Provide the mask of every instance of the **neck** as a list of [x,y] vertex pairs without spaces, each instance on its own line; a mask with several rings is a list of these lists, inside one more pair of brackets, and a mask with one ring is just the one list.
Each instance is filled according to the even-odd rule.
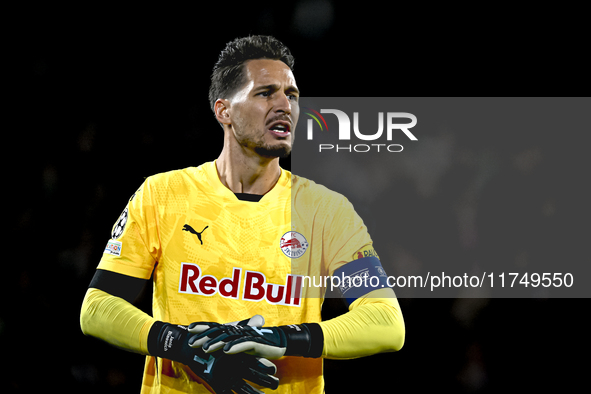
[[237,144],[225,143],[222,151],[216,162],[216,166],[219,177],[222,183],[234,193],[246,193],[263,195],[270,191],[278,181],[281,174],[281,170],[279,164],[279,158],[267,157],[263,157],[248,149]]

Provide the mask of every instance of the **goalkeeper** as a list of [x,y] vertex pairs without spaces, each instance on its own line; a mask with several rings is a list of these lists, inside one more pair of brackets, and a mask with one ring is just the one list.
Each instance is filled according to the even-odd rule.
[[[405,340],[404,320],[393,291],[384,283],[385,275],[365,225],[345,197],[279,167],[279,159],[289,156],[299,115],[299,92],[292,69],[294,61],[289,49],[271,36],[251,36],[231,41],[221,53],[212,73],[209,95],[211,108],[224,133],[223,149],[216,161],[148,177],[126,204],[114,227],[82,305],[80,320],[82,331],[122,349],[146,355],[141,393],[248,393],[265,392],[288,393],[324,393],[323,358],[347,359],[400,350]],[[328,275],[355,278],[361,274],[381,279],[372,286],[343,286],[341,290],[350,311],[336,318],[321,322],[322,289],[302,289],[302,276],[321,277]],[[133,306],[133,302],[147,283],[153,285],[152,316]]]

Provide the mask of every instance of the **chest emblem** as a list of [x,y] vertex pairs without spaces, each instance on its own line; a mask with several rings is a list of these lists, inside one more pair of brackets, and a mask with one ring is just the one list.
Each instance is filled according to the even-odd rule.
[[302,256],[306,251],[309,245],[305,237],[301,233],[293,231],[289,231],[282,236],[280,240],[280,247],[282,251],[287,257],[292,258],[298,258]]
[[191,233],[196,235],[202,246],[203,244],[202,238],[202,234],[208,227],[207,225],[201,232],[197,232],[194,228],[187,224],[185,224],[182,230],[185,231],[187,231]]

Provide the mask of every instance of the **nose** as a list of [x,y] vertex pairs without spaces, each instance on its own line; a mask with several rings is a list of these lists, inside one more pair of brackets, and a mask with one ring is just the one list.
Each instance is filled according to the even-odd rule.
[[282,112],[287,114],[291,114],[292,107],[292,103],[288,96],[283,92],[280,93],[275,95],[275,101],[274,106],[275,112]]

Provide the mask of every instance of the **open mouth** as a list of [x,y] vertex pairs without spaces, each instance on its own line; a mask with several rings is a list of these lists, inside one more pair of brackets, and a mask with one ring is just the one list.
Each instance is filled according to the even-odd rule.
[[279,121],[272,124],[269,128],[270,131],[277,136],[282,137],[290,136],[291,126],[288,122],[283,121]]

